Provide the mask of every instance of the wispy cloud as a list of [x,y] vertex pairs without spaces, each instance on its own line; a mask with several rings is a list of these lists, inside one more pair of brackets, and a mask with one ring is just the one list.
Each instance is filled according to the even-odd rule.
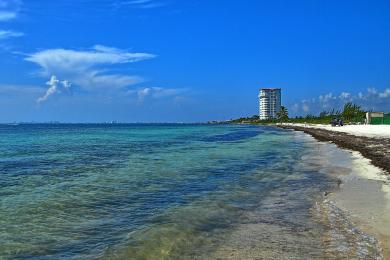
[[164,2],[152,0],[130,0],[126,1],[122,0],[123,1],[116,1],[114,5],[116,9],[117,8],[126,7],[126,6],[135,8],[144,9],[148,9],[160,7],[164,6],[167,4]]
[[0,21],[7,21],[15,18],[16,17],[16,13],[12,12],[4,11],[0,11]]
[[337,110],[342,108],[345,103],[349,102],[353,102],[361,106],[367,110],[375,110],[389,112],[390,110],[390,87],[383,90],[378,90],[374,88],[368,88],[366,92],[352,93],[344,91],[338,94],[329,93],[321,95],[315,98],[308,99],[302,100],[299,102],[295,103],[290,106],[290,110],[295,114],[317,114],[322,111],[327,111],[333,109]]
[[0,30],[0,40],[16,37],[19,37],[24,35],[24,33],[8,30]]
[[153,58],[155,57],[155,55],[146,53],[133,53],[115,48],[99,45],[95,45],[92,49],[88,50],[55,49],[49,49],[30,54],[26,59],[28,61],[33,62],[41,66],[43,70],[42,72],[45,76],[49,73],[58,72],[56,70],[69,72],[70,71],[90,69],[99,65],[107,65],[131,63]]
[[[179,88],[145,87],[142,88],[134,86],[144,81],[142,77],[135,75],[113,73],[109,73],[109,69],[150,59],[157,57],[153,54],[138,52],[130,52],[126,50],[99,45],[97,45],[89,49],[84,50],[64,49],[48,49],[29,54],[25,58],[25,60],[37,64],[40,68],[38,75],[44,77],[52,77],[46,84],[49,86],[45,93],[38,98],[37,102],[42,103],[57,94],[66,93],[71,88],[66,85],[71,82],[76,86],[75,90],[80,88],[85,92],[91,94],[103,95],[115,99],[127,99],[136,98],[141,105],[146,100],[170,98],[177,98],[187,93],[189,89]],[[62,81],[58,80],[57,77],[63,79],[67,79]]]
[[45,83],[50,87],[46,90],[46,93],[42,96],[37,99],[37,103],[39,104],[45,101],[50,97],[57,93],[60,93],[65,92],[70,93],[71,85],[72,85],[69,81],[65,80],[62,81],[58,80],[56,76],[54,75],[52,75],[49,81]]
[[[0,22],[8,22],[13,19],[17,18],[18,14],[20,10],[21,2],[21,0],[0,0]],[[8,29],[0,29],[0,41],[22,36],[24,35],[24,33],[15,31]],[[8,44],[1,43],[0,48],[3,49],[10,49],[11,46]]]
[[23,3],[19,0],[0,0],[0,21],[8,21],[16,18],[20,10],[21,3]]
[[147,87],[143,88],[140,88],[136,90],[129,90],[126,95],[137,95],[139,103],[143,103],[145,99],[149,98],[153,98],[157,99],[164,98],[178,97],[184,94],[188,93],[189,90],[185,88],[171,88],[151,87]]
[[27,55],[26,60],[35,63],[41,67],[40,75],[47,77],[52,75],[56,75],[69,80],[75,84],[86,90],[92,91],[98,89],[104,89],[108,90],[117,89],[136,84],[142,81],[142,78],[136,75],[116,74],[106,73],[111,66],[138,62],[144,60],[150,59],[156,56],[148,53],[136,53],[101,45],[97,45],[88,50],[54,49],[50,49],[41,51]]

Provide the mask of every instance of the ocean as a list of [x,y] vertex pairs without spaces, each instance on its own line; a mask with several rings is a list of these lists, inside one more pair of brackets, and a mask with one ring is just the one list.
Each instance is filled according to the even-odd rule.
[[346,214],[326,199],[326,193],[337,189],[339,184],[338,174],[348,172],[352,166],[349,152],[321,143],[302,133],[264,126],[227,125],[143,124],[23,124],[19,125],[0,125],[0,259],[226,259],[233,258],[252,259],[288,258],[292,259],[351,258],[381,259],[377,240],[356,228]]

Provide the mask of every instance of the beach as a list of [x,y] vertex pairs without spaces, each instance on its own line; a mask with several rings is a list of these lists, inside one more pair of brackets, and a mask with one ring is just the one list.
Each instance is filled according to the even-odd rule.
[[302,124],[296,123],[292,124],[288,123],[284,123],[283,126],[297,127],[301,127],[306,128],[327,130],[332,132],[345,133],[350,135],[368,137],[380,139],[386,138],[390,138],[390,125],[345,125],[341,127],[322,124]]
[[[353,158],[354,170],[343,174],[340,170],[337,174],[341,181],[340,187],[333,192],[327,195],[323,203],[334,205],[345,212],[356,225],[367,233],[372,234],[379,239],[383,253],[384,259],[390,259],[390,187],[389,183],[390,177],[390,141],[389,137],[390,133],[390,126],[353,125],[342,127],[334,127],[322,125],[285,124],[278,127],[304,132],[323,142],[330,142],[350,152]],[[335,157],[332,163],[337,164],[339,158]]]
[[372,164],[383,169],[389,173],[390,171],[390,125],[353,125],[338,127],[334,127],[326,125],[304,124],[284,124],[279,126],[280,128],[291,129],[304,132],[311,135],[321,141],[327,141],[332,142],[342,148],[360,152],[365,157],[371,160]]
[[[387,235],[384,203],[387,199],[381,189],[383,181],[368,179],[367,172],[376,178],[381,172],[368,161],[329,142],[320,142],[305,133],[266,126],[235,125],[132,124],[104,125],[95,124],[39,125],[0,125],[0,130],[4,137],[0,142],[0,177],[2,202],[0,206],[0,258],[141,259],[320,259],[339,258],[382,259],[382,251],[387,252],[383,242]],[[370,209],[370,218],[375,217],[382,233],[381,237],[376,226],[369,227],[359,222],[360,210]],[[360,194],[366,200],[355,206],[353,198]]]
[[389,140],[385,134],[387,128],[357,126],[339,127],[294,125],[272,126],[232,125],[138,124],[101,125],[97,124],[60,124],[38,125],[0,125],[0,131],[4,137],[0,142],[0,194],[2,198],[0,209],[0,259],[56,258],[75,259],[322,259],[390,259],[390,219]]

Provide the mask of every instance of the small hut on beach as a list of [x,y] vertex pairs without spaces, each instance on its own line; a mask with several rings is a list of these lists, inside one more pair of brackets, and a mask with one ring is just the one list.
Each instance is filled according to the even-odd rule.
[[366,123],[369,124],[375,125],[388,124],[390,125],[390,116],[385,114],[384,112],[367,112],[366,115]]

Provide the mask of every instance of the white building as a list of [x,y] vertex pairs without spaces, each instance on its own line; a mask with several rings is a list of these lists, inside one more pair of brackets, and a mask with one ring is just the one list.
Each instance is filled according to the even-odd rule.
[[281,89],[279,88],[264,88],[259,90],[259,116],[260,120],[271,119],[277,118],[277,114],[280,110],[281,106]]

